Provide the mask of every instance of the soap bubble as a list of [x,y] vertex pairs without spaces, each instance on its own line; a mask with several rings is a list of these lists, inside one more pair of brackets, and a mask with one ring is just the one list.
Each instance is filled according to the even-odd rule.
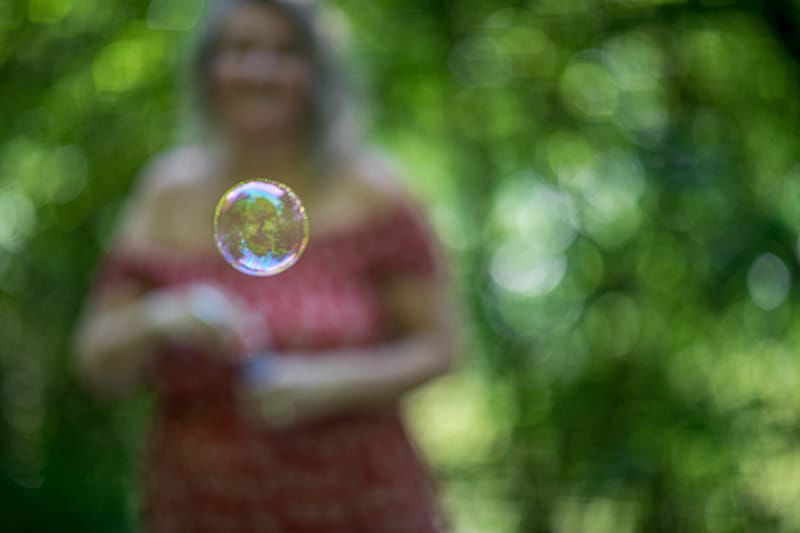
[[299,258],[305,249],[309,238],[309,222],[299,197],[284,184],[268,180],[254,180],[242,182],[228,190],[221,198],[215,210],[213,228],[216,245],[222,255],[231,266],[247,275],[258,276],[271,276],[290,268]]

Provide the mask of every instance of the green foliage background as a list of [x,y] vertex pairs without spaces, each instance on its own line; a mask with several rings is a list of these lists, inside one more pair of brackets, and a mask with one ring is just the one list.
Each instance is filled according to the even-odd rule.
[[[698,0],[337,0],[343,15],[330,19],[330,31],[347,35],[353,76],[371,97],[372,140],[397,155],[414,190],[423,198],[452,258],[467,328],[467,361],[460,372],[412,399],[410,415],[437,471],[457,532],[796,531],[800,526],[800,366],[798,359],[797,237],[800,223],[799,7],[790,1]],[[0,0],[0,435],[0,500],[3,531],[135,531],[135,468],[146,398],[108,406],[85,394],[72,376],[68,340],[91,274],[136,173],[148,159],[172,143],[181,100],[175,88],[183,44],[202,3],[188,0]]]

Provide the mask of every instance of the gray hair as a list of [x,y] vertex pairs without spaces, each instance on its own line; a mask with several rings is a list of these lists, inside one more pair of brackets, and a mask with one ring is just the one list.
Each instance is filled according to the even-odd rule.
[[208,10],[205,22],[195,43],[188,66],[188,80],[191,93],[192,113],[195,122],[194,126],[209,135],[216,130],[210,87],[209,71],[219,39],[225,23],[237,7],[251,3],[274,7],[287,17],[297,33],[299,45],[311,64],[312,72],[311,112],[312,119],[310,142],[311,155],[320,169],[329,169],[331,165],[341,164],[353,154],[356,137],[356,127],[351,106],[350,91],[342,74],[343,69],[335,59],[330,40],[321,30],[319,9],[313,0],[214,0]]

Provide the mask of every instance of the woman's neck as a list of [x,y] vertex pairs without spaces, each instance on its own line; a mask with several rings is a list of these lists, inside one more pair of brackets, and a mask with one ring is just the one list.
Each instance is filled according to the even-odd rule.
[[227,151],[226,164],[228,181],[233,183],[249,179],[268,179],[277,181],[287,184],[300,195],[306,195],[311,193],[314,185],[314,171],[312,162],[305,148],[295,145],[249,145],[237,144],[229,147]]

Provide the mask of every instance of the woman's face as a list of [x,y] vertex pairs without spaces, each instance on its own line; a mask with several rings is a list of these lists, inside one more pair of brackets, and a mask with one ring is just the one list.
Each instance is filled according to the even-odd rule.
[[223,29],[210,69],[212,96],[215,116],[228,133],[245,140],[269,140],[279,136],[299,136],[305,132],[308,126],[311,76],[311,65],[304,53],[293,25],[279,9],[255,3],[245,3],[235,10]]

